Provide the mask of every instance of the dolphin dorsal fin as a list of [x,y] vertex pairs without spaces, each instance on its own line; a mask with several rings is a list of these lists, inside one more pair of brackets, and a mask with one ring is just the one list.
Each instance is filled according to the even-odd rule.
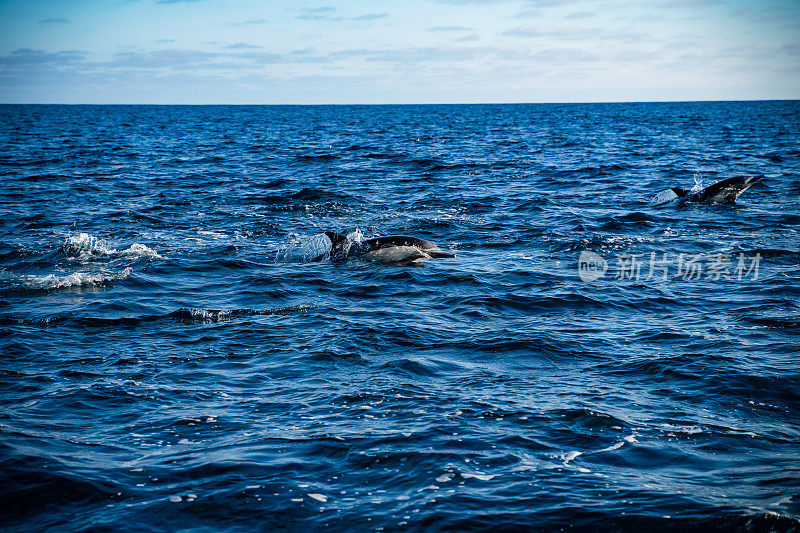
[[333,232],[328,231],[324,234],[331,240],[332,246],[334,248],[347,240],[346,236]]

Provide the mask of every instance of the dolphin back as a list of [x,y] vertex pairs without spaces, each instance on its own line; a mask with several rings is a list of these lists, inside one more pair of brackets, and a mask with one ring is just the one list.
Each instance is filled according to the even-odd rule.
[[711,203],[733,203],[744,192],[764,177],[763,175],[760,176],[739,176],[726,179],[712,185],[699,192],[696,201]]
[[373,251],[384,248],[391,247],[410,247],[417,248],[431,258],[454,258],[455,254],[442,250],[434,244],[428,241],[414,237],[406,236],[386,236],[365,240],[360,245],[366,250]]

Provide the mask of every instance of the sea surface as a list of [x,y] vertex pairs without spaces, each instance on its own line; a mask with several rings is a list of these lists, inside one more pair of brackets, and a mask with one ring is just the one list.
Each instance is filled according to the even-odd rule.
[[[0,106],[0,529],[7,531],[657,531],[799,531],[800,509],[800,101],[533,105],[333,106]],[[427,239],[457,257],[400,265],[353,259],[330,261],[325,230],[348,234],[352,240],[398,234]],[[743,175],[765,175],[732,206],[652,202],[659,191]]]

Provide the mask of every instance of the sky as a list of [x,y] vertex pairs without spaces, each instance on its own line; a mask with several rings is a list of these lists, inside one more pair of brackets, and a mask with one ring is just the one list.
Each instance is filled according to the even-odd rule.
[[263,0],[0,0],[0,103],[255,104],[357,104],[652,101],[800,99],[800,0],[405,0],[297,1]]

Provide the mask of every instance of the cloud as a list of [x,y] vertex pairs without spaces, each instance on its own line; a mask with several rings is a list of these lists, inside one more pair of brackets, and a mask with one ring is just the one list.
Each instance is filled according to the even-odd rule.
[[353,18],[353,20],[358,21],[369,21],[376,20],[388,17],[388,13],[384,12],[385,13],[373,14],[367,14],[359,16]]
[[782,46],[779,51],[792,57],[793,56],[800,57],[800,43],[793,43]]
[[15,68],[37,66],[49,66],[70,65],[78,63],[82,61],[86,55],[86,52],[76,51],[63,51],[52,53],[31,49],[23,48],[25,49],[17,49],[7,56],[0,57],[0,65],[11,68]]
[[535,6],[540,7],[551,7],[560,6],[582,2],[584,0],[532,0],[530,3]]
[[476,4],[489,5],[507,2],[509,0],[433,0],[439,3],[453,4],[457,5]]
[[515,18],[538,18],[543,16],[543,12],[538,9],[530,9],[518,13]]
[[322,6],[324,7],[310,8],[306,8],[301,10],[301,14],[296,16],[295,18],[301,20],[320,20],[332,18],[329,16],[336,11],[336,8],[331,6]]
[[232,54],[232,57],[238,59],[242,59],[259,64],[271,64],[283,61],[285,60],[285,56],[279,54],[275,54],[267,52],[243,52]]
[[475,34],[471,34],[453,39],[453,42],[472,42],[476,41],[480,39],[479,35]]
[[500,34],[506,36],[529,38],[552,38],[566,40],[582,40],[595,38],[603,33],[603,29],[598,27],[588,28],[558,27],[546,26],[540,26],[536,27],[518,27],[507,30]]
[[427,31],[436,32],[457,32],[470,31],[474,31],[474,28],[470,27],[460,26],[435,26],[427,28]]
[[203,1],[205,0],[158,0],[157,3],[160,4],[170,4],[187,3],[191,3]]
[[545,65],[552,64],[577,63],[587,63],[601,60],[602,56],[597,53],[575,48],[553,47],[534,51],[515,49],[506,49],[498,50],[498,58],[512,62],[533,63],[537,63]]
[[668,0],[656,5],[659,7],[670,8],[693,8],[717,5],[721,4],[721,0]]
[[597,16],[597,12],[587,11],[582,11],[576,12],[570,14],[565,17],[567,19],[572,19],[591,18]]
[[226,46],[225,48],[228,49],[254,49],[263,48],[260,46],[251,44],[243,42],[237,42],[239,43],[234,43]]
[[252,19],[248,20],[235,22],[229,23],[234,26],[253,25],[266,24],[268,21],[265,19]]
[[38,23],[43,24],[61,24],[70,23],[71,21],[70,19],[62,18],[46,18],[38,21]]
[[292,50],[290,53],[291,55],[296,56],[302,56],[311,54],[315,52],[315,48],[313,47],[305,47],[307,48]]
[[188,69],[203,65],[208,65],[219,54],[195,50],[166,49],[143,53],[137,52],[122,52],[115,54],[115,60],[110,66],[122,67],[145,68],[143,69],[158,68]]
[[359,57],[369,62],[381,62],[406,65],[407,64],[437,62],[455,62],[472,60],[479,57],[485,57],[495,51],[491,48],[482,47],[410,47],[408,48],[397,48],[372,50],[368,49],[352,49],[333,52],[327,56],[331,59],[339,59],[353,57]]
[[510,29],[501,33],[501,35],[514,37],[527,38],[540,38],[567,41],[567,40],[582,41],[594,40],[628,42],[635,42],[642,43],[652,41],[652,37],[648,34],[644,33],[625,31],[607,31],[599,27],[577,28],[569,27],[540,26],[536,27],[519,27]]

